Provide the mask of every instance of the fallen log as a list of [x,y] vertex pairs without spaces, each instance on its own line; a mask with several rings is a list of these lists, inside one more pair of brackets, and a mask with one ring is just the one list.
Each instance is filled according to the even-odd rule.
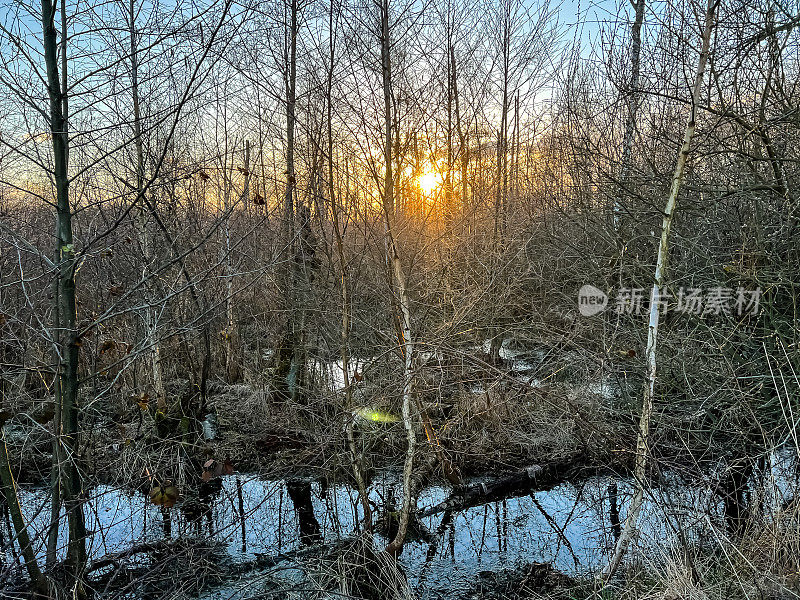
[[503,499],[527,494],[534,490],[548,489],[566,480],[584,466],[582,453],[561,460],[527,467],[521,470],[491,482],[481,482],[454,490],[453,494],[445,500],[433,506],[419,510],[416,518],[422,518],[448,511],[457,512],[472,507]]
[[125,559],[130,558],[138,554],[156,552],[161,552],[172,549],[175,545],[165,541],[151,542],[138,544],[122,551],[107,554],[91,563],[86,570],[87,574],[92,573],[105,567],[110,566],[118,567],[120,562]]
[[[139,554],[148,553],[158,553],[162,555],[174,555],[179,552],[189,550],[196,550],[201,547],[211,551],[214,546],[219,546],[219,542],[208,544],[191,540],[176,540],[172,541],[162,540],[161,541],[140,543],[122,551],[107,554],[91,563],[86,570],[87,575],[107,567],[119,568],[123,561]],[[275,566],[281,562],[301,559],[316,554],[324,555],[336,552],[346,544],[353,540],[349,537],[345,537],[326,543],[319,543],[272,555],[263,553],[254,553],[252,560],[229,564],[230,573],[239,575],[255,569]]]
[[[316,555],[323,556],[334,554],[350,543],[355,539],[349,536],[345,536],[328,542],[320,542],[312,545],[302,546],[289,551],[275,554],[255,553],[256,560],[252,567],[258,568],[273,567],[284,561],[293,561]],[[243,563],[245,569],[249,568],[247,564]]]
[[121,551],[109,553],[91,562],[85,570],[86,575],[92,574],[107,567],[113,567],[112,571],[120,568],[126,560],[142,554],[151,554],[160,559],[177,557],[183,553],[196,555],[201,553],[210,554],[225,550],[225,543],[218,541],[205,539],[201,540],[191,538],[168,539],[139,543]]

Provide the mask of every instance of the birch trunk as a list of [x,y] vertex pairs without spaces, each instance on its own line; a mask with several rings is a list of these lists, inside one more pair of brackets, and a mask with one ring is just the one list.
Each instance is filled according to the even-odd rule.
[[395,537],[386,548],[390,554],[399,554],[403,546],[408,528],[410,516],[414,504],[412,479],[416,441],[416,437],[412,420],[413,344],[410,310],[405,276],[395,240],[394,223],[395,208],[393,183],[392,120],[392,102],[389,15],[389,0],[382,0],[381,9],[381,57],[384,100],[385,145],[384,149],[385,171],[383,198],[383,209],[386,221],[386,246],[397,294],[399,329],[399,342],[404,362],[404,370],[402,404],[402,418],[407,437],[407,447],[403,473],[403,502],[401,510],[398,530]]
[[709,52],[710,42],[714,24],[715,11],[719,0],[709,0],[706,11],[701,50],[693,88],[690,114],[672,180],[670,192],[664,212],[661,234],[651,297],[646,354],[647,376],[644,389],[643,403],[639,426],[634,470],[635,490],[623,531],[617,541],[614,553],[605,572],[606,581],[613,576],[620,564],[636,531],[638,519],[643,500],[647,465],[649,428],[652,411],[657,368],[656,357],[660,299],[663,287],[669,248],[669,235],[675,210],[696,125],[696,114]]

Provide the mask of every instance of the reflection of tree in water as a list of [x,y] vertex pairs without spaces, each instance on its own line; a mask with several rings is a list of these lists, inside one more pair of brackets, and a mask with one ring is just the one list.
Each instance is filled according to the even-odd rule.
[[[163,484],[153,485],[148,493],[150,502],[159,507],[161,515],[161,526],[164,538],[171,538],[173,531],[173,523],[176,519],[174,509],[191,526],[190,530],[195,536],[202,537],[203,533],[202,527],[204,519],[207,526],[207,536],[214,536],[213,511],[214,504],[219,500],[220,493],[223,487],[223,481],[220,476],[208,478],[197,478],[193,485],[179,487],[167,479]],[[179,518],[178,525],[182,522]],[[183,530],[179,528],[179,534]]]
[[616,480],[611,480],[608,487],[609,509],[609,520],[615,543],[621,533],[621,526],[619,516],[618,491],[618,485]]
[[[383,500],[383,508],[377,518],[375,525],[375,531],[391,541],[397,534],[400,524],[400,511],[397,505],[395,493],[393,488],[388,488],[385,498]],[[432,538],[432,534],[418,516],[411,514],[408,519],[408,525],[405,540],[411,542],[419,542],[428,543]],[[398,551],[398,555],[402,554],[402,548]]]
[[199,536],[202,535],[202,525],[204,518],[206,523],[208,536],[214,535],[213,522],[213,506],[218,500],[222,487],[222,482],[221,478],[215,478],[208,481],[203,481],[198,485],[197,490],[184,500],[180,507],[182,513],[186,519],[195,529],[194,533]]
[[612,551],[621,532],[620,509],[624,505],[625,493],[620,494],[620,480],[614,476],[592,479],[574,485],[577,491],[577,500],[582,500],[585,510],[591,515],[590,519],[600,525],[595,532],[597,536],[597,551]]
[[[92,555],[92,563],[112,557],[105,568],[90,571],[91,582],[112,591],[134,584],[137,598],[156,597],[164,590],[182,591],[219,583],[226,592],[236,590],[235,575],[250,583],[270,581],[268,590],[340,590],[339,576],[348,590],[363,589],[367,598],[369,585],[379,586],[400,580],[386,573],[387,565],[374,563],[369,549],[353,547],[359,517],[354,489],[339,484],[318,487],[311,480],[265,481],[251,476],[222,477],[208,487],[196,483],[194,492],[186,487],[172,509],[153,504],[149,495],[127,495],[120,489],[100,488],[88,498],[96,519],[91,529],[103,531],[109,546]],[[630,480],[597,475],[574,483],[564,483],[551,489],[512,496],[462,510],[443,511],[441,518],[425,517],[418,520],[429,528],[427,536],[411,535],[401,561],[417,591],[428,597],[472,586],[476,580],[499,589],[512,580],[511,571],[531,561],[552,561],[553,567],[570,575],[601,567],[614,532],[613,501],[616,492],[618,525],[630,496]],[[718,531],[724,524],[724,508],[721,493],[692,487],[684,481],[672,479],[653,487],[645,504],[640,553],[667,546],[704,546],[698,535],[708,513]],[[381,495],[374,487],[372,493],[380,517],[389,528],[398,503],[388,484]],[[451,496],[449,488],[428,488],[420,504],[439,507]],[[24,503],[25,510],[47,512],[40,493]],[[794,467],[792,462],[784,472],[785,494],[792,494]],[[136,527],[120,526],[120,515],[130,515]],[[679,540],[674,529],[685,526],[685,537]],[[492,571],[502,577],[487,579],[480,573]],[[536,571],[527,583],[540,581]],[[150,529],[142,522],[146,517],[152,524]],[[111,582],[109,568],[116,570]],[[167,527],[166,539],[160,528]]]
[[311,493],[312,489],[310,481],[294,479],[287,481],[287,490],[294,507],[298,520],[300,535],[300,540],[303,545],[309,545],[321,543],[322,539],[320,524],[315,516]]

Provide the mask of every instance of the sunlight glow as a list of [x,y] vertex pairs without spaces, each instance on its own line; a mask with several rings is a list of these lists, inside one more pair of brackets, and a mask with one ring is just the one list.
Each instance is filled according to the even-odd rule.
[[435,190],[442,182],[442,179],[440,174],[432,170],[428,170],[418,177],[418,184],[420,188],[424,193],[429,194]]
[[364,407],[353,410],[354,414],[366,420],[378,423],[394,423],[400,421],[399,417],[389,412],[380,410],[370,407]]

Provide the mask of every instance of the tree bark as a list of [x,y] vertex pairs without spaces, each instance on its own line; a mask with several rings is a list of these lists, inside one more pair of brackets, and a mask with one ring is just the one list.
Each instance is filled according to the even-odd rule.
[[36,588],[42,591],[46,586],[46,582],[38,564],[19,503],[16,487],[10,466],[5,438],[4,429],[0,426],[0,489],[8,507],[12,520],[14,531],[28,575]]
[[624,134],[619,179],[621,189],[618,192],[613,209],[613,217],[615,230],[620,233],[623,198],[629,179],[631,164],[632,150],[636,129],[636,120],[639,102],[639,92],[641,45],[641,31],[643,22],[646,0],[631,0],[635,12],[634,21],[631,27],[631,77],[626,91],[627,101],[627,111]]
[[75,253],[72,230],[72,213],[69,199],[68,156],[69,145],[66,118],[66,82],[63,89],[57,59],[57,32],[55,26],[55,3],[51,0],[42,0],[43,43],[49,101],[50,125],[54,157],[54,175],[57,199],[57,267],[58,293],[56,310],[59,316],[59,329],[55,335],[60,356],[59,382],[57,386],[61,415],[61,441],[66,461],[60,467],[62,498],[66,509],[69,534],[67,553],[67,566],[77,594],[83,595],[81,580],[86,565],[85,524],[81,499],[81,481],[76,462],[79,429],[77,400],[78,394],[78,368],[79,346],[77,326],[77,307],[74,275],[75,267]]
[[328,167],[328,185],[332,219],[340,268],[341,306],[342,314],[340,348],[345,396],[345,410],[347,414],[346,436],[351,459],[351,465],[364,515],[364,528],[366,532],[372,532],[372,511],[369,499],[364,472],[362,454],[357,450],[354,432],[354,421],[351,412],[353,405],[351,383],[349,373],[350,355],[349,351],[350,331],[350,303],[349,289],[350,283],[342,230],[340,222],[340,206],[335,189],[334,174],[332,107],[333,77],[335,61],[336,27],[337,23],[334,17],[334,4],[335,0],[331,0],[329,14],[329,57],[326,86],[326,112]]
[[397,250],[394,226],[395,211],[393,177],[392,122],[392,90],[390,53],[389,0],[382,0],[381,9],[381,58],[384,99],[384,149],[385,171],[383,195],[383,210],[386,222],[385,233],[386,247],[394,279],[399,326],[399,343],[404,364],[402,403],[402,417],[407,439],[407,446],[403,472],[403,501],[397,534],[387,547],[387,551],[393,554],[399,554],[403,546],[408,529],[410,515],[415,502],[412,479],[416,439],[412,417],[413,404],[412,397],[413,374],[412,369],[414,351],[409,303],[406,280],[401,259]]
[[635,490],[622,533],[618,539],[614,553],[605,572],[606,581],[616,572],[625,554],[637,528],[637,524],[643,500],[646,478],[647,458],[649,453],[648,438],[652,411],[657,368],[656,354],[661,293],[664,286],[669,247],[669,236],[678,196],[683,181],[686,164],[696,126],[696,117],[704,75],[707,63],[716,10],[719,0],[710,0],[707,6],[699,60],[692,92],[692,100],[689,117],[672,180],[670,192],[664,211],[661,234],[651,297],[646,354],[647,376],[644,389],[643,402],[638,432],[634,472]]

